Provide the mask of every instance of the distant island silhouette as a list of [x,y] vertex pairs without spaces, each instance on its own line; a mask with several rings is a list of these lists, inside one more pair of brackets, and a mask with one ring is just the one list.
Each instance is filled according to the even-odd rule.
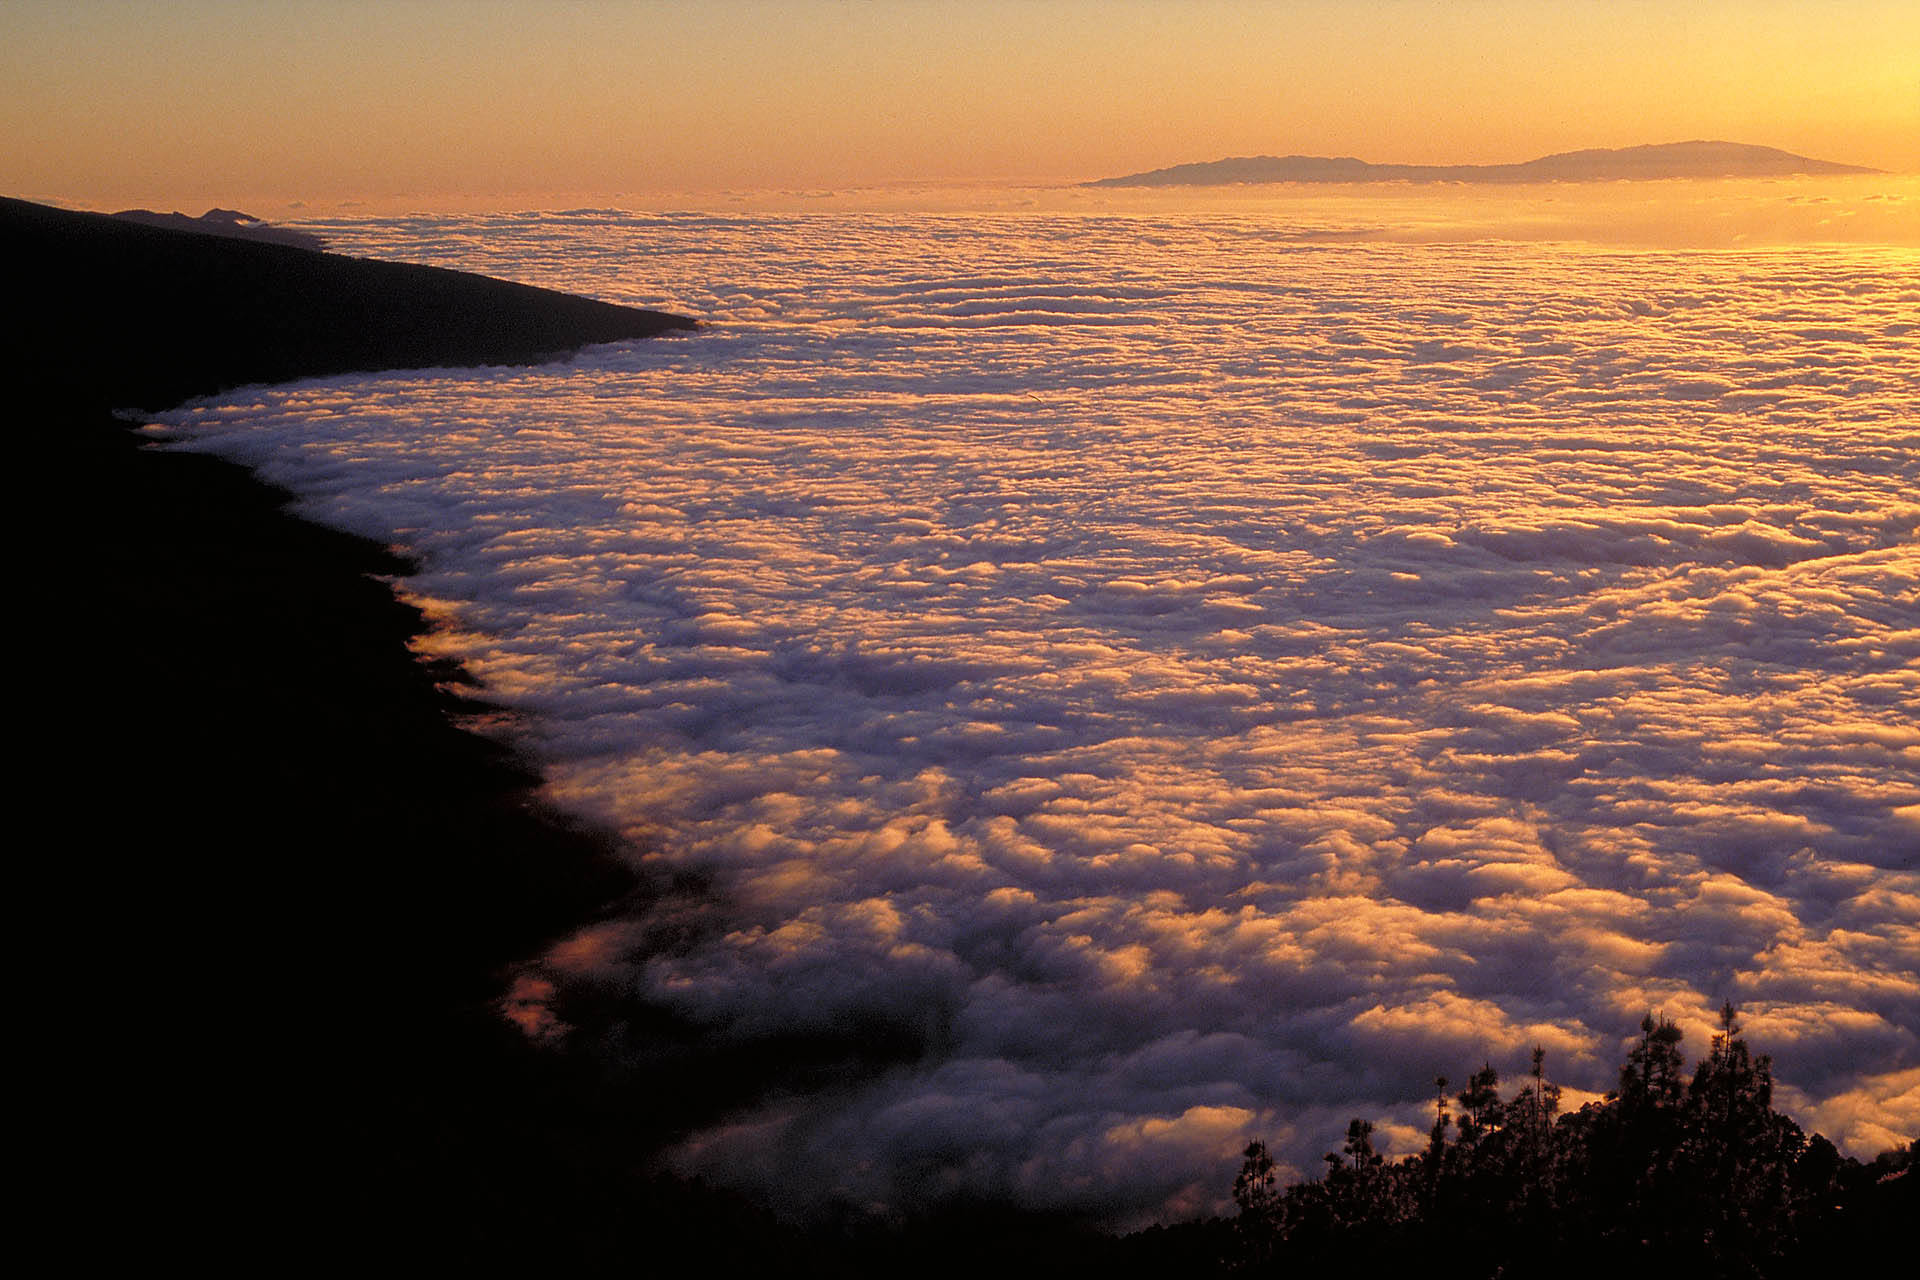
[[1324,157],[1299,155],[1238,157],[1179,165],[1084,183],[1090,187],[1149,187],[1292,183],[1445,183],[1504,184],[1860,174],[1883,171],[1805,157],[1774,148],[1721,141],[1689,141],[1614,149],[1591,149],[1559,153],[1516,164],[1484,165],[1425,165],[1375,164],[1351,157]]
[[216,207],[196,218],[179,212],[161,213],[145,209],[122,210],[109,216],[119,220],[166,229],[181,230],[238,239],[245,239],[315,250],[325,249],[325,241],[317,235],[272,225],[250,214]]

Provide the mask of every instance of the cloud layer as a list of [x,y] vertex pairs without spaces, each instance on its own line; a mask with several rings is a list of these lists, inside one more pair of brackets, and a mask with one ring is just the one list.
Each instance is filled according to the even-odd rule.
[[602,926],[556,951],[540,981],[585,982],[671,1005],[733,1044],[856,1027],[906,1028],[924,1050],[913,1064],[727,1119],[673,1153],[681,1167],[743,1182],[789,1207],[906,1205],[971,1193],[1137,1221],[1215,1206],[1247,1136],[1261,1133],[1303,1173],[1358,1114],[1413,1142],[1436,1074],[1519,1064],[1533,1042],[1572,1090],[1605,1090],[1627,1034],[1650,1007],[1680,1020],[1697,1055],[1719,1000],[1737,1000],[1799,1114],[1862,1155],[1920,1130],[1920,463],[1920,290],[1911,253],[1856,248],[1697,256],[1532,246],[1329,244],[1323,231],[1216,218],[628,217],[576,214],[327,226],[343,244],[700,314],[715,323],[699,337],[593,351],[562,367],[344,379],[236,395],[173,415],[171,426],[295,489],[320,516],[415,548],[426,568],[405,586],[446,621],[434,639],[516,712],[559,800],[629,832],[652,859],[713,874],[734,914],[710,939],[660,954],[643,919]]

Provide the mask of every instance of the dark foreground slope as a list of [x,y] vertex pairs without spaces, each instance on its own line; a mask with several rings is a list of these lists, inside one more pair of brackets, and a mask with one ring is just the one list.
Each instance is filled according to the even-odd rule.
[[287,517],[283,494],[212,458],[144,450],[108,409],[161,406],[233,385],[355,369],[526,361],[593,342],[655,334],[692,323],[476,277],[163,230],[0,200],[0,258],[6,269],[4,371],[12,422],[16,546],[26,588],[12,616],[28,637],[13,685],[29,763],[17,792],[14,903],[32,919],[32,971],[15,1018],[41,1091],[29,1097],[27,1163],[46,1196],[89,1224],[60,1240],[76,1257],[118,1251],[272,1271],[324,1256],[519,1259],[549,1248],[583,1257],[610,1251],[625,1229],[582,1199],[632,1197],[606,1147],[571,1136],[592,1127],[589,1084],[522,1047],[493,1012],[503,967],[637,887],[606,844],[536,804],[530,774],[499,748],[454,727],[458,703],[407,649],[422,620],[375,577],[406,567],[382,547]]

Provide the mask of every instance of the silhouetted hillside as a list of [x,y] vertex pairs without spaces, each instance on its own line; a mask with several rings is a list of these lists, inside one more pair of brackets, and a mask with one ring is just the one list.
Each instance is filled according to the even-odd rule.
[[1872,169],[1807,158],[1773,148],[1718,141],[1693,141],[1615,149],[1594,149],[1555,154],[1518,164],[1453,166],[1374,164],[1350,157],[1274,156],[1241,157],[1187,164],[1100,180],[1084,185],[1108,187],[1202,186],[1279,183],[1317,183],[1440,182],[1505,184],[1877,173]]
[[369,261],[291,247],[159,228],[0,198],[0,252],[7,266],[9,307],[18,318],[20,339],[7,355],[36,388],[67,403],[157,410],[229,387],[360,370],[521,363],[547,358],[588,344],[642,338],[696,326],[692,320],[427,266]]

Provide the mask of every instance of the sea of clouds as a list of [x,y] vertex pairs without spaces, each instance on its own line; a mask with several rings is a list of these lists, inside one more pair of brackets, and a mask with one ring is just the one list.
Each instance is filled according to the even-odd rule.
[[467,663],[546,767],[554,798],[631,836],[636,859],[704,872],[727,903],[727,925],[666,949],[643,916],[596,925],[523,975],[517,1015],[537,1030],[549,984],[584,983],[670,1008],[739,1047],[867,1027],[909,1030],[914,1054],[690,1132],[668,1159],[800,1211],[985,1196],[1139,1222],[1216,1208],[1252,1135],[1307,1174],[1358,1114],[1399,1151],[1423,1140],[1435,1075],[1520,1066],[1536,1042],[1573,1105],[1606,1089],[1642,1014],[1664,1010],[1702,1053],[1715,1008],[1734,999],[1791,1112],[1864,1156],[1920,1130],[1920,259],[1866,246],[1697,254],[1495,243],[1394,245],[1251,217],[574,214],[370,220],[319,226],[339,248],[461,267],[700,316],[698,335],[592,350],[561,366],[344,378],[234,394],[169,415],[169,432],[256,465],[321,517],[408,547],[424,567],[403,586],[442,622],[430,645]]

